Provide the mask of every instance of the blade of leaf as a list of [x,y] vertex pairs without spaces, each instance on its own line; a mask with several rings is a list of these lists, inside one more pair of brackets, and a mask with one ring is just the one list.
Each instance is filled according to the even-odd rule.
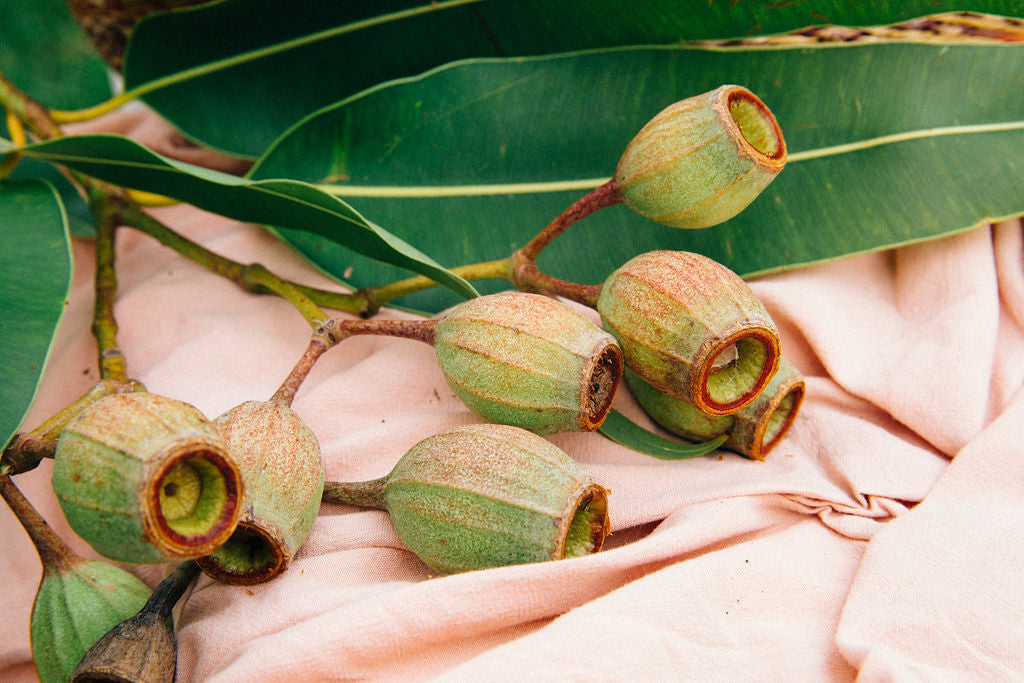
[[0,0],[0,68],[14,84],[47,106],[57,108],[83,107],[110,96],[110,86],[105,64],[91,47],[83,31],[73,18],[64,0],[34,0],[27,2],[16,0]]
[[[605,0],[521,0],[515,3],[492,0],[391,1],[370,3],[338,2],[334,0],[230,0],[196,9],[152,17],[135,28],[126,58],[125,75],[128,90],[145,94],[145,100],[187,134],[214,147],[244,155],[256,156],[294,120],[339,98],[388,80],[412,75],[454,60],[475,57],[510,57],[639,44],[675,44],[684,40],[729,38],[788,31],[819,24],[868,25],[887,24],[937,12],[963,10],[1011,15],[1019,13],[1019,3],[1009,0],[954,2],[950,0],[866,0],[854,3],[837,0],[761,3],[720,0],[635,0],[627,5]],[[180,49],[180,37],[188,35],[188,50]]]
[[[700,252],[747,276],[946,235],[1024,211],[1024,168],[1013,151],[1024,148],[1024,50],[1015,46],[866,44],[820,49],[721,50],[684,48],[633,48],[510,60],[469,60],[370,90],[313,114],[279,139],[252,170],[251,177],[290,177],[334,185],[332,190],[409,242],[434,244],[434,253],[446,263],[459,264],[505,258],[587,190],[610,176],[625,145],[647,120],[670,102],[732,82],[752,88],[775,112],[789,145],[791,162],[762,196],[736,218],[708,230],[673,230],[642,219],[620,206],[596,213],[553,244],[541,257],[542,269],[575,282],[598,283],[631,256],[658,248]],[[402,276],[308,235],[282,234],[309,258],[336,276],[354,264],[353,286],[376,286]],[[400,300],[406,306],[436,312],[453,303],[443,292],[423,292]],[[510,285],[478,283],[482,293]]]
[[464,297],[476,296],[476,290],[460,277],[445,269],[413,246],[366,219],[344,202],[306,183],[289,180],[249,180],[165,158],[124,137],[109,135],[65,136],[22,148],[24,155],[40,160],[64,165],[100,179],[123,186],[169,196],[240,221],[262,223],[314,233],[325,239],[342,243],[363,256],[416,272],[437,281]]
[[54,188],[44,181],[0,181],[0,255],[2,278],[0,295],[0,365],[4,370],[0,388],[0,444],[6,444],[19,427],[34,399],[58,324],[63,314],[72,278],[71,252],[63,207]]
[[700,443],[685,443],[664,438],[636,424],[619,412],[613,409],[599,428],[600,433],[616,443],[645,454],[664,459],[680,460],[701,457],[719,448],[728,439],[726,434],[709,441]]

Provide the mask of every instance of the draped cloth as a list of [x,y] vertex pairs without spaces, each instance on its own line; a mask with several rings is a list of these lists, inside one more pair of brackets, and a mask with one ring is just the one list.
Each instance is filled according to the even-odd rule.
[[[285,574],[263,585],[223,586],[202,575],[178,614],[178,681],[651,679],[724,680],[1004,680],[1024,678],[1024,459],[1019,439],[1024,430],[1024,239],[1020,221],[1008,221],[937,240],[769,276],[751,282],[781,330],[784,356],[807,376],[807,397],[791,431],[762,463],[723,450],[692,461],[666,461],[639,454],[592,433],[548,436],[611,490],[612,533],[603,551],[587,557],[436,577],[398,540],[385,512],[324,504],[308,541]],[[274,297],[248,293],[138,233],[122,229],[117,239],[119,341],[131,373],[152,391],[192,403],[211,418],[245,400],[269,398],[307,346],[309,327],[287,302]],[[383,476],[412,444],[447,428],[480,421],[449,390],[429,346],[405,339],[353,337],[323,356],[296,397],[294,408],[320,440],[328,480],[361,480]],[[75,283],[26,430],[86,391],[98,378],[91,334],[93,253],[89,241],[75,239]],[[28,624],[41,567],[26,536],[6,507],[1,509],[0,680],[33,680]],[[281,276],[313,286],[340,289],[259,227],[236,223],[186,205],[152,210],[159,219],[210,249],[241,262],[261,262]],[[189,146],[152,115],[136,109],[76,129],[123,133],[177,158],[233,170],[231,163]],[[14,480],[62,537],[87,558],[98,556],[71,533],[48,485],[52,462]],[[614,406],[635,421],[656,430],[623,386]],[[154,586],[166,567],[127,567]],[[386,308],[384,318],[416,317]]]

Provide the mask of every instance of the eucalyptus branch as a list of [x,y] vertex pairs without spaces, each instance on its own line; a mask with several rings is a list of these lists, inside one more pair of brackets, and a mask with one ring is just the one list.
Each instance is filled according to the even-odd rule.
[[376,320],[332,318],[321,322],[315,330],[306,351],[271,399],[290,405],[295,395],[316,362],[324,353],[349,337],[361,335],[390,336],[412,339],[433,345],[435,338],[435,320]]
[[124,358],[116,339],[118,326],[114,313],[117,285],[115,265],[115,235],[120,219],[122,200],[114,195],[94,189],[91,193],[90,207],[97,219],[95,293],[95,304],[92,330],[97,342],[100,374],[102,378],[127,381],[127,372]]
[[[6,125],[11,138],[11,143],[17,147],[21,147],[26,144],[27,138],[21,121],[11,109],[5,109]],[[0,164],[0,180],[8,177],[20,161],[22,157],[21,152],[11,152]]]
[[59,434],[69,421],[87,407],[106,396],[117,393],[127,393],[135,391],[144,391],[145,387],[139,382],[131,379],[124,381],[109,379],[102,379],[83,395],[29,432],[18,432],[0,455],[0,476],[18,474],[35,468],[43,457],[52,457]]

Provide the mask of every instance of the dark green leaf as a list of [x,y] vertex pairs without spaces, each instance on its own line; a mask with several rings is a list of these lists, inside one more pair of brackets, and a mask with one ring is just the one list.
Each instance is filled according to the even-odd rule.
[[[435,256],[451,266],[506,257],[582,194],[611,175],[626,144],[648,119],[669,103],[729,83],[744,84],[760,96],[775,113],[787,139],[791,161],[765,193],[737,217],[720,226],[703,230],[676,230],[651,223],[617,206],[586,219],[552,244],[539,260],[543,270],[580,283],[598,283],[631,256],[658,248],[700,252],[746,276],[967,230],[984,220],[1019,215],[1024,209],[1024,169],[1019,152],[1024,146],[1024,48],[1013,46],[874,44],[816,49],[724,50],[683,48],[632,48],[529,59],[479,60],[446,66],[419,77],[373,89],[313,115],[283,136],[252,171],[252,177],[291,177],[315,183],[329,183],[356,208],[414,244],[431,244]],[[401,273],[367,262],[310,235],[284,235],[314,262],[337,276],[354,263],[353,285],[374,286],[401,277]],[[441,292],[424,292],[400,300],[410,307],[436,311],[454,302]],[[579,189],[561,191],[564,183],[578,183]]]
[[726,434],[704,443],[688,443],[667,439],[645,429],[634,423],[619,412],[613,409],[599,429],[603,435],[619,444],[642,453],[664,459],[685,459],[701,457],[719,448],[728,439]]
[[856,26],[886,24],[937,12],[964,10],[1011,15],[1020,12],[1020,1],[880,0],[805,0],[798,2],[715,0],[634,0],[628,3],[599,0],[474,0],[343,2],[336,0],[230,0],[201,8],[153,17],[136,27],[125,62],[126,87],[147,92],[145,100],[189,135],[223,150],[255,157],[293,121],[320,107],[384,81],[415,74],[451,61],[473,57],[510,57],[639,44],[674,44],[684,40],[724,38],[789,31],[810,25],[831,23]]
[[105,65],[89,43],[84,33],[72,16],[64,0],[0,0],[0,71],[17,86],[47,106],[55,108],[74,108],[87,106],[110,96],[110,87]]
[[72,278],[71,255],[63,208],[55,189],[44,181],[0,181],[0,260],[3,276],[0,288],[0,327],[4,332],[0,337],[0,366],[4,369],[0,387],[0,444],[5,444],[17,430],[32,402],[48,356],[57,325],[63,314]]
[[464,297],[477,294],[468,283],[441,267],[421,252],[363,217],[342,201],[306,183],[289,180],[249,180],[165,158],[124,137],[109,135],[88,135],[63,137],[30,145],[22,150],[26,155],[36,159],[64,165],[94,177],[123,186],[166,195],[237,220],[302,230],[345,244],[359,254],[417,272],[449,287]]

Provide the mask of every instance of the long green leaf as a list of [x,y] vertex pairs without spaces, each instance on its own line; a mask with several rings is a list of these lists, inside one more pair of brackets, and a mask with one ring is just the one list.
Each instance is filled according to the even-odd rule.
[[42,181],[0,181],[0,262],[3,274],[3,285],[0,289],[0,362],[3,372],[0,382],[0,445],[6,444],[22,422],[34,398],[58,324],[63,314],[72,278],[71,255],[64,211],[58,195],[52,186]]
[[[577,282],[597,283],[633,255],[658,248],[700,252],[747,276],[944,235],[1024,211],[1024,168],[1018,153],[1024,146],[1024,49],[1011,46],[866,44],[842,48],[727,51],[685,48],[637,48],[507,60],[470,60],[367,91],[313,115],[283,136],[251,172],[253,177],[289,177],[333,185],[333,191],[410,242],[432,245],[437,257],[452,265],[506,257],[582,194],[611,175],[624,146],[647,120],[670,102],[729,83],[745,84],[775,112],[789,145],[791,161],[765,193],[739,216],[716,228],[679,231],[654,224],[616,206],[581,222],[541,255],[542,269]],[[340,276],[353,262],[355,286],[379,285],[402,274],[361,261],[312,237],[288,232],[284,236],[321,267]],[[400,300],[408,306],[435,311],[453,302],[441,292],[425,292]]]
[[[136,27],[124,65],[128,90],[145,94],[146,101],[193,138],[234,153],[256,156],[293,121],[320,107],[384,81],[412,75],[460,58],[532,55],[639,44],[674,44],[683,40],[724,38],[789,31],[813,24],[873,25],[886,24],[937,12],[963,10],[1010,15],[1021,12],[1018,1],[882,0],[804,0],[800,2],[713,0],[636,0],[626,3],[603,0],[393,0],[373,2],[339,2],[335,0],[230,0],[201,8],[154,17]],[[187,36],[188,49],[179,49]]]
[[612,409],[599,429],[603,435],[619,444],[645,454],[665,459],[687,459],[701,457],[719,448],[728,439],[726,434],[706,442],[696,443],[686,443],[665,438],[647,430],[634,423],[619,412]]
[[75,21],[64,0],[0,0],[0,71],[18,87],[48,107],[84,107],[110,96],[110,87],[105,65],[89,43],[84,32]]
[[419,273],[449,287],[461,296],[471,297],[477,294],[470,284],[442,267],[414,247],[363,217],[344,202],[306,183],[292,180],[249,180],[165,158],[124,137],[111,135],[65,136],[22,148],[24,154],[35,159],[64,165],[100,179],[123,186],[163,194],[240,221],[255,222],[316,234],[326,241],[343,243],[355,253]]

